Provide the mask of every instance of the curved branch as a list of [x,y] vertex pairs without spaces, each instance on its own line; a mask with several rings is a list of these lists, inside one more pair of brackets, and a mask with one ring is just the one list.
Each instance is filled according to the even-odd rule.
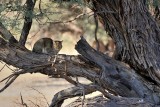
[[[60,107],[64,101],[65,99],[72,98],[78,96],[82,96],[83,94],[82,90],[83,91],[86,91],[79,88],[81,87],[72,87],[61,91],[54,95],[54,99],[53,97],[52,102],[50,106],[48,107]],[[91,92],[93,92],[92,90]],[[87,94],[89,94],[88,92]]]
[[[157,103],[160,101],[158,96],[152,93],[152,92],[148,87],[142,80],[142,78],[137,75],[132,69],[125,67],[127,66],[105,55],[100,52],[98,52],[92,48],[91,48],[82,35],[80,42],[79,40],[76,46],[76,49],[80,54],[93,63],[97,64],[102,70],[100,77],[100,81],[97,80],[98,83],[99,81],[100,86],[104,86],[107,90],[107,88],[108,87],[112,87],[112,89],[116,90],[117,93],[122,96],[128,97],[137,97],[144,98],[149,101],[152,101]],[[123,94],[123,96],[122,93],[119,88],[118,90],[117,87],[117,86],[127,93],[127,95]],[[106,86],[105,86],[107,83],[107,87]],[[103,84],[104,83],[106,84]],[[113,85],[114,84],[116,85]]]
[[85,101],[83,105],[82,104],[82,102],[80,98],[75,101],[72,103],[66,106],[67,107],[81,107],[81,106],[86,105],[90,107],[129,107],[127,106],[131,107],[129,106],[134,107],[151,107],[155,106],[153,103],[147,102],[142,99],[138,98],[134,98],[133,100],[133,98],[129,98],[124,100],[124,98],[120,98],[117,102],[117,100],[111,100],[107,99],[102,96],[97,96],[92,98],[86,99],[85,100]]
[[[6,89],[8,87],[15,81],[18,76],[19,75],[16,75],[9,78],[10,79],[12,80],[9,80],[9,83],[8,81],[2,89],[0,89],[0,93]],[[1,82],[1,81],[0,80],[0,82]]]
[[32,73],[41,73],[47,75],[51,77],[61,78],[65,78],[68,81],[73,83],[74,85],[74,81],[70,81],[70,79],[65,77],[67,76],[78,77],[83,77],[88,79],[105,90],[109,90],[109,92],[115,95],[119,95],[125,97],[133,97],[142,98],[145,100],[150,101],[155,103],[159,103],[159,95],[153,92],[154,89],[159,90],[154,84],[150,84],[142,78],[137,75],[134,70],[131,69],[127,67],[123,64],[107,56],[106,56],[90,47],[83,37],[78,43],[77,42],[76,49],[84,56],[80,56],[58,55],[56,57],[56,61],[54,61],[55,57],[54,55],[52,56],[47,55],[43,54],[36,54],[32,52],[24,50],[20,48],[17,48],[17,46],[11,46],[7,44],[4,40],[0,38],[0,60],[2,60],[7,63],[17,67],[24,70],[18,72],[19,74]]
[[[81,84],[79,84],[75,87],[69,88],[61,91],[54,95],[54,99],[53,97],[52,102],[50,106],[51,107],[60,107],[64,101],[65,99],[72,98],[78,96],[84,96],[88,94],[92,93],[98,90],[98,91],[102,92],[105,96],[107,98],[111,98],[113,100],[117,100],[117,102],[120,98],[114,96],[106,92],[99,86],[92,84],[87,85]],[[83,101],[82,102],[83,104]]]

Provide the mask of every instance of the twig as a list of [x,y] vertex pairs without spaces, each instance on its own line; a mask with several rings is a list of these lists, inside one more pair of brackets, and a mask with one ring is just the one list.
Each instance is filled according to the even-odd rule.
[[3,70],[6,65],[5,63],[2,68],[1,67],[0,72]]
[[29,39],[31,39],[37,35],[40,31],[41,29],[37,30]]
[[82,107],[84,106],[85,98],[85,91],[83,86],[82,90],[83,94],[82,103]]
[[39,0],[39,8],[40,14],[44,14],[42,13],[41,4],[41,0]]
[[11,69],[6,63],[6,67],[10,69],[11,71],[15,72],[15,70]]
[[39,93],[41,96],[42,94],[42,96],[45,100],[48,106],[49,106],[49,104],[46,97],[45,96],[45,95],[38,90],[32,87],[29,87]]
[[76,78],[77,86],[81,87],[82,91],[83,98],[82,99],[82,107],[84,106],[85,96],[85,92],[84,87],[80,85],[78,78],[77,76]]
[[96,27],[95,28],[95,33],[94,31],[95,35],[96,47],[96,48],[98,52],[100,47],[99,42],[97,37],[98,25],[98,21],[97,16],[94,12],[94,19]]
[[34,105],[38,107],[41,107],[39,105],[34,103],[33,101],[29,100],[27,101],[29,101]]
[[4,91],[8,86],[10,86],[19,75],[17,75],[13,77],[1,90],[0,88],[0,92]]
[[53,67],[55,63],[57,58],[57,55],[55,55],[55,57],[53,61],[52,60],[52,65]]
[[65,59],[65,74],[62,74],[63,77],[70,83],[74,85],[77,85],[77,82],[72,79],[71,77],[67,76],[67,64]]
[[82,16],[84,16],[90,13],[91,12],[87,13],[83,13],[78,15],[74,18],[70,20],[64,21],[57,21],[56,23],[56,21],[51,24],[65,23],[69,23],[74,21],[78,19]]
[[10,78],[11,80],[14,75],[11,75],[7,80],[5,83],[6,85],[10,80]]
[[38,71],[44,68],[42,65],[41,67],[28,69],[27,70],[23,70],[16,72],[15,72],[7,77],[1,80],[0,82],[2,82],[6,80],[7,80],[6,84],[5,85],[0,91],[1,93],[3,91],[14,82],[19,75],[27,73],[32,73],[36,71]]
[[1,82],[2,82],[13,77],[15,75],[12,74],[8,76],[0,81]]
[[23,100],[23,98],[20,92],[21,100],[21,104],[26,107],[28,107],[28,106]]

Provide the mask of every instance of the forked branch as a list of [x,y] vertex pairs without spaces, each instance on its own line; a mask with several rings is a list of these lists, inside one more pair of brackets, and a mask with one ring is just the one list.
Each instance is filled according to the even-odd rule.
[[[8,63],[23,70],[14,74],[15,75],[19,75],[19,76],[26,73],[41,73],[50,77],[57,78],[63,78],[65,79],[76,86],[78,86],[78,84],[69,77],[82,77],[86,78],[96,85],[97,87],[91,87],[95,90],[93,91],[97,90],[103,93],[106,97],[110,99],[114,99],[118,97],[113,97],[106,93],[106,89],[107,90],[111,93],[116,96],[119,95],[123,97],[143,98],[145,101],[149,101],[155,103],[159,103],[159,96],[158,94],[153,92],[154,89],[159,90],[154,84],[149,84],[147,81],[136,74],[135,71],[130,68],[126,67],[126,65],[107,56],[95,50],[88,44],[86,40],[82,37],[78,42],[76,46],[76,48],[81,55],[80,56],[66,55],[61,55],[51,56],[43,54],[35,54],[35,53],[18,48],[17,47],[16,45],[11,47],[2,39],[2,41],[0,38],[0,60],[4,60],[3,61]],[[88,89],[86,86],[84,89]],[[55,58],[56,56],[56,60],[54,60]]]

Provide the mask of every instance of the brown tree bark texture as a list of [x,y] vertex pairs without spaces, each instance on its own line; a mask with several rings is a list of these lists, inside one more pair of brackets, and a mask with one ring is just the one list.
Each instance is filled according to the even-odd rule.
[[[7,63],[24,70],[20,70],[14,73],[9,76],[9,83],[14,81],[15,79],[16,78],[22,74],[29,73],[41,73],[50,76],[50,77],[63,78],[70,82],[71,81],[66,77],[84,77],[88,79],[105,90],[105,89],[110,91],[109,92],[114,94],[115,95],[119,95],[123,97],[134,98],[141,98],[154,104],[158,104],[159,102],[159,96],[158,92],[159,88],[153,84],[151,84],[147,81],[146,81],[135,73],[135,71],[125,66],[124,64],[117,61],[107,56],[106,56],[90,47],[88,43],[86,42],[84,38],[83,38],[77,43],[76,47],[77,51],[83,55],[81,56],[76,56],[58,55],[56,56],[56,60],[53,64],[54,59],[55,61],[55,56],[50,56],[42,54],[36,54],[15,45],[12,45],[6,42],[2,39],[0,39],[0,59]],[[94,89],[100,91],[104,94],[102,89]],[[8,85],[4,87],[6,88],[10,85]],[[72,82],[71,83],[75,84],[76,83]],[[0,90],[3,91],[4,89]]]
[[[22,74],[29,73],[41,73],[47,75],[51,77],[59,78],[63,78],[73,84],[78,86],[76,82],[69,77],[83,77],[88,79],[93,82],[95,86],[95,90],[100,91],[107,97],[113,100],[111,96],[110,96],[104,91],[107,90],[115,96],[120,95],[123,100],[127,98],[135,98],[135,102],[141,98],[142,99],[141,103],[160,104],[159,94],[160,90],[159,86],[160,82],[160,76],[159,72],[160,68],[159,62],[160,60],[159,56],[160,30],[154,19],[151,16],[141,0],[92,0],[89,2],[93,2],[93,9],[98,16],[100,21],[104,24],[105,30],[109,32],[110,35],[116,43],[116,47],[115,58],[121,61],[124,61],[130,65],[133,69],[126,67],[126,65],[107,56],[97,51],[90,47],[83,37],[81,39],[76,45],[76,49],[82,56],[76,56],[60,55],[50,56],[42,54],[36,54],[18,45],[9,43],[0,38],[0,60],[19,68],[21,69],[4,79],[8,81],[5,87],[0,90],[0,93],[9,86],[16,78]],[[63,102],[65,98],[61,98],[59,102]],[[5,36],[9,38],[12,36]],[[87,93],[89,93],[94,90],[92,90]],[[4,34],[6,33],[0,32]],[[138,75],[138,73],[142,75]]]
[[160,30],[157,23],[156,22],[147,9],[143,2],[143,0],[93,0],[94,9],[93,9],[97,14],[100,20],[103,24],[105,28],[105,29],[113,39],[115,41],[116,47],[116,51],[114,55],[115,58],[121,61],[125,61],[127,63],[134,69],[141,74],[151,78],[152,80],[156,81],[156,83],[160,84],[160,47],[159,49],[160,43]]

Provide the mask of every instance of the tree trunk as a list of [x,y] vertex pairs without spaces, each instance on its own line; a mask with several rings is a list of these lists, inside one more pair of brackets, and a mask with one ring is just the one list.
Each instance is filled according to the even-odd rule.
[[[16,78],[22,74],[29,73],[41,73],[50,77],[57,78],[63,78],[75,86],[57,93],[54,97],[50,106],[51,107],[56,107],[61,105],[65,99],[77,96],[82,96],[82,90],[84,95],[91,93],[95,91],[99,91],[103,94],[105,98],[100,97],[92,100],[87,100],[90,102],[95,101],[94,106],[99,107],[101,103],[99,99],[102,99],[102,106],[117,106],[122,105],[152,106],[160,104],[160,98],[159,94],[160,90],[159,84],[160,84],[159,63],[160,59],[159,56],[160,51],[159,47],[160,43],[160,30],[153,17],[149,13],[144,4],[143,0],[89,0],[93,6],[93,10],[97,15],[99,19],[103,24],[106,30],[114,40],[116,45],[116,51],[114,54],[114,59],[107,56],[102,53],[95,50],[91,47],[83,37],[77,42],[76,49],[81,55],[77,56],[61,55],[55,55],[51,56],[43,54],[36,54],[19,45],[8,42],[1,38],[0,39],[0,60],[19,68],[20,69],[2,80],[1,82],[6,80],[6,84],[0,91],[1,92],[9,86]],[[82,84],[72,79],[71,77],[82,77],[86,78],[92,82],[91,84]],[[1,25],[0,25],[2,29],[0,32],[4,37],[9,38],[14,37],[9,33],[2,32],[5,28]],[[119,61],[123,61],[131,66],[129,67]],[[92,103],[89,104],[93,107]]]
[[143,0],[95,0],[97,1],[93,1],[94,9],[93,9],[97,14],[98,15],[100,20],[103,24],[106,30],[115,42],[116,46],[116,51],[114,54],[115,59],[117,59],[126,63],[127,63],[135,70],[146,77],[150,77],[150,81],[152,79],[155,84],[155,82],[159,84],[160,84],[160,47],[159,49],[160,43],[160,30],[156,22],[149,12],[144,4]]

